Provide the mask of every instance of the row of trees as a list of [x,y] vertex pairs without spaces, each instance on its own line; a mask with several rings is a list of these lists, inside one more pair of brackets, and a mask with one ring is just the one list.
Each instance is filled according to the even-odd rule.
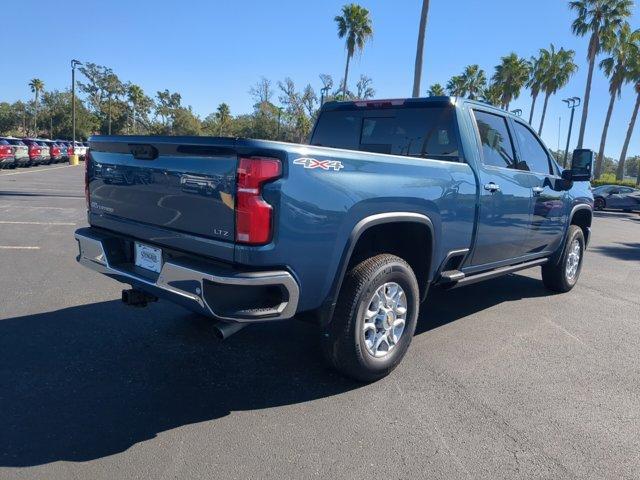
[[[93,132],[113,133],[237,135],[300,142],[307,137],[320,103],[328,99],[369,99],[375,94],[370,77],[361,76],[352,92],[348,85],[350,63],[356,53],[363,52],[374,31],[370,12],[362,6],[352,3],[342,7],[340,14],[334,17],[338,37],[345,41],[346,58],[344,74],[336,89],[331,75],[321,74],[321,99],[310,84],[299,90],[290,78],[274,83],[264,78],[249,90],[255,104],[252,113],[233,116],[227,103],[220,104],[216,111],[201,120],[189,106],[183,106],[181,94],[167,90],[156,92],[154,97],[148,96],[139,85],[123,81],[108,67],[88,63],[79,68],[83,78],[77,83],[82,99],[78,103],[78,136],[82,138]],[[632,29],[628,22],[632,7],[632,0],[577,0],[569,2],[569,7],[577,14],[571,28],[577,36],[589,36],[587,55],[589,67],[585,90],[578,142],[578,147],[583,146],[585,127],[589,111],[592,80],[596,61],[609,80],[609,100],[596,163],[596,178],[602,173],[607,135],[615,104],[625,84],[632,83],[638,96],[617,166],[617,176],[620,180],[625,172],[625,160],[640,105],[640,31]],[[537,131],[542,132],[550,98],[568,83],[577,70],[574,51],[556,47],[552,44],[528,60],[513,53],[503,56],[490,78],[478,65],[470,65],[443,85],[435,83],[428,90],[429,95],[453,95],[482,100],[509,110],[511,102],[519,97],[523,89],[527,88],[532,96],[528,122],[533,123],[535,108],[540,95],[544,98]],[[30,102],[0,103],[0,132],[15,131],[23,134],[48,132],[52,136],[70,136],[70,94],[66,91],[45,91],[43,82],[37,78],[28,83],[35,97]],[[422,71],[422,53],[426,34],[429,0],[423,0],[416,54],[413,95],[419,96]]]
[[[237,136],[303,142],[309,134],[321,101],[313,87],[309,84],[300,90],[289,77],[275,83],[262,77],[248,92],[254,101],[253,112],[246,114],[233,115],[228,104],[221,103],[214,112],[201,119],[195,114],[190,106],[183,106],[180,93],[165,90],[157,92],[152,98],[138,85],[121,80],[109,67],[88,63],[79,69],[84,76],[78,83],[79,98],[76,104],[76,137],[82,139],[94,133],[111,134],[200,135]],[[70,138],[72,134],[71,107],[71,91],[46,91],[44,82],[35,78],[29,83],[35,97],[29,102],[0,103],[0,134],[23,136],[44,136]],[[353,91],[344,87],[344,81],[335,90],[332,75],[320,74],[322,100],[371,98],[375,95],[372,79],[364,75],[360,76]]]
[[[587,55],[588,69],[578,141],[578,148],[583,147],[586,123],[588,117],[593,75],[596,62],[600,58],[599,66],[609,81],[609,101],[596,160],[595,175],[598,179],[603,172],[604,155],[609,127],[616,100],[620,98],[623,86],[630,83],[636,94],[636,100],[616,169],[616,178],[621,181],[625,173],[625,162],[640,106],[640,30],[633,30],[628,22],[633,4],[631,0],[579,0],[569,2],[569,6],[577,15],[572,24],[572,31],[579,36],[589,36]],[[428,95],[440,95],[447,94],[483,100],[509,110],[510,102],[519,96],[523,88],[529,88],[532,99],[528,122],[533,125],[533,117],[538,96],[544,94],[544,101],[538,129],[541,135],[545,119],[549,98],[566,85],[578,68],[574,61],[575,54],[573,50],[558,49],[552,44],[549,49],[540,49],[539,54],[527,60],[513,53],[502,58],[489,82],[485,73],[478,65],[468,65],[462,73],[451,78],[445,86],[435,83],[428,90]]]

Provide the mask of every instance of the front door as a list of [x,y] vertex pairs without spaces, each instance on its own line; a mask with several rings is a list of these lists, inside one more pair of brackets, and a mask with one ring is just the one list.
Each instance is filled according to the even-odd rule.
[[565,195],[565,190],[561,189],[562,180],[555,172],[551,163],[550,155],[539,138],[530,128],[522,122],[516,120],[512,121],[518,154],[518,168],[524,171],[531,177],[532,203],[532,216],[531,229],[525,240],[525,246],[527,253],[537,253],[545,251],[555,251],[562,241],[566,223],[567,210],[564,203]]
[[481,152],[481,163],[478,170],[480,179],[480,201],[479,216],[474,251],[470,266],[474,267],[483,266],[491,268],[502,262],[516,258],[526,253],[524,242],[530,226],[531,178],[527,173],[518,170],[513,139],[508,126],[507,118],[501,115],[480,109],[473,109],[473,115],[475,120],[477,137]]
[[637,205],[637,200],[631,195],[634,191],[634,189],[629,187],[613,187],[605,196],[606,204],[607,208],[618,209],[634,209]]

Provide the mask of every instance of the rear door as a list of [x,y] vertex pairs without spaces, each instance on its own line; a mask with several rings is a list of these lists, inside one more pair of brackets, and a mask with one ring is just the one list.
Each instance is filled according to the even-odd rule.
[[531,228],[525,240],[525,246],[527,253],[535,253],[555,250],[561,241],[564,231],[567,212],[564,204],[565,190],[561,189],[562,179],[555,173],[550,154],[540,139],[530,127],[521,121],[512,120],[513,129],[516,142],[518,158],[517,167],[531,177],[531,193],[532,197],[531,212],[532,217]]
[[478,171],[480,179],[480,204],[477,231],[471,266],[485,266],[489,268],[525,254],[527,250],[524,244],[530,225],[531,179],[529,175],[516,168],[516,150],[507,118],[495,112],[474,107],[471,113],[475,122],[477,141],[480,151],[481,162]]

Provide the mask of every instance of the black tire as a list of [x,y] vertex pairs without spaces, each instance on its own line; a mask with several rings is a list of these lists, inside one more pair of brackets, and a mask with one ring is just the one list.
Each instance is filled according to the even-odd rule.
[[[373,382],[386,376],[400,363],[410,344],[415,331],[419,308],[419,287],[413,270],[402,258],[389,254],[380,254],[362,261],[347,273],[340,292],[332,321],[323,333],[322,340],[322,348],[325,358],[332,367],[347,376],[362,382]],[[402,288],[406,297],[406,306],[405,325],[397,343],[381,358],[375,357],[367,348],[363,331],[365,309],[369,307],[372,298],[380,287],[390,282],[394,282]]]
[[604,210],[606,207],[606,201],[601,197],[596,197],[594,200],[594,209],[599,211],[600,210]]
[[[545,286],[550,290],[562,293],[570,291],[576,284],[580,275],[584,257],[585,247],[585,241],[582,229],[576,225],[570,225],[568,230],[567,237],[560,260],[557,263],[552,261],[542,266],[542,279]],[[574,240],[578,242],[580,250],[577,268],[573,276],[569,276],[567,269],[570,258],[570,254],[574,244]]]

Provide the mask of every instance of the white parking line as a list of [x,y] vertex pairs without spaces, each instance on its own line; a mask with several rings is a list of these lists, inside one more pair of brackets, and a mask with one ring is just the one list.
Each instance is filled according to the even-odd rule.
[[15,221],[0,221],[0,224],[4,224],[27,225],[45,225],[50,226],[48,225],[57,226],[75,226],[77,223],[65,222],[47,222]]
[[36,173],[59,169],[72,167],[70,166],[72,165],[64,165],[66,166],[61,166],[43,169],[38,170],[20,171],[21,172],[4,173],[0,174],[0,178],[7,176],[12,176],[16,175],[32,173]]
[[63,207],[41,206],[21,205],[13,204],[0,204],[0,208],[14,208],[27,209],[25,208],[34,209],[43,209],[64,210],[77,210],[77,208],[73,207]]
[[29,188],[20,186],[20,188],[16,188],[16,186],[10,185],[12,186],[7,186],[7,190],[3,190],[1,191],[11,193],[15,192],[22,193],[32,193],[30,192],[36,193],[42,191],[52,192],[80,194],[84,195],[84,190],[80,190],[76,188],[71,188],[67,189],[61,188],[51,188],[41,187]]
[[41,248],[38,246],[1,246],[0,244],[0,250],[4,249],[9,250],[38,250]]

